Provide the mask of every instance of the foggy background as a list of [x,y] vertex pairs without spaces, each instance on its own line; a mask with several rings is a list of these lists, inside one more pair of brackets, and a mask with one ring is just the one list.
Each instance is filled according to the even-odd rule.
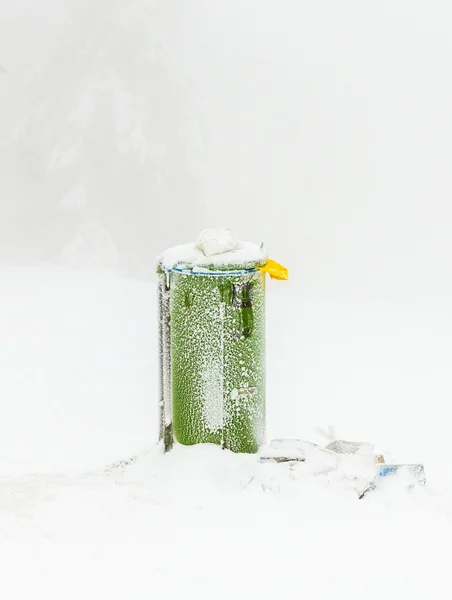
[[[0,260],[3,265],[60,265],[78,269],[108,268],[131,280],[153,281],[154,256],[168,246],[193,240],[204,226],[229,226],[243,238],[265,243],[271,257],[291,269],[289,283],[268,282],[268,396],[270,435],[304,435],[317,425],[333,422],[342,436],[378,439],[394,447],[402,431],[412,461],[444,449],[449,427],[443,416],[451,397],[452,324],[450,259],[451,255],[452,61],[451,11],[449,3],[400,0],[362,1],[178,0],[144,1],[0,0]],[[429,443],[418,446],[427,430]]]

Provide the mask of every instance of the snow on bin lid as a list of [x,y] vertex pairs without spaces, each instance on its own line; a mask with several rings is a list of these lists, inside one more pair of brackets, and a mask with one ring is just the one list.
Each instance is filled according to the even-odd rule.
[[237,241],[235,233],[229,229],[210,229],[202,231],[196,243],[185,244],[168,249],[158,258],[158,264],[168,271],[175,267],[191,269],[202,268],[208,268],[212,270],[245,269],[262,266],[267,262],[268,256],[262,245],[246,242]]

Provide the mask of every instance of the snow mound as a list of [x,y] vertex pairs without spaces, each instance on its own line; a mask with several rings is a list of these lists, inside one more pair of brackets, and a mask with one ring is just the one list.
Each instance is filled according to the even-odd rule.
[[223,228],[218,228],[214,229],[207,229],[201,232],[196,243],[196,248],[205,254],[205,256],[209,256],[221,254],[225,252],[234,251],[237,247],[238,242],[236,234],[231,229]]

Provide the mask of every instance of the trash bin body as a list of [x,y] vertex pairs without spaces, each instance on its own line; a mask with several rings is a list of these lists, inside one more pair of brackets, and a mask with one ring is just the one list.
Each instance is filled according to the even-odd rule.
[[169,269],[160,266],[161,313],[161,351],[163,362],[160,380],[168,382],[166,393],[161,398],[162,431],[171,425],[173,440],[182,444],[213,443],[236,452],[254,453],[265,440],[265,273],[256,268],[266,262],[262,260],[252,263],[190,268],[180,263]]
[[219,275],[181,273],[174,270],[170,276],[171,345],[172,379],[172,408],[174,437],[180,443],[189,445],[197,443],[215,443],[236,452],[256,452],[265,439],[265,275],[259,271]]

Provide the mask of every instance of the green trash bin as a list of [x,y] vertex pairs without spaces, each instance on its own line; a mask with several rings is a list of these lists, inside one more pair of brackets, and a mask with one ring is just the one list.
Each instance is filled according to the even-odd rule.
[[250,244],[239,246],[238,251],[212,256],[204,256],[193,244],[172,249],[163,254],[158,261],[160,325],[160,437],[167,451],[174,441],[186,445],[201,443],[213,443],[236,452],[255,453],[265,440],[265,273],[258,268],[266,264],[268,258],[261,247]]

